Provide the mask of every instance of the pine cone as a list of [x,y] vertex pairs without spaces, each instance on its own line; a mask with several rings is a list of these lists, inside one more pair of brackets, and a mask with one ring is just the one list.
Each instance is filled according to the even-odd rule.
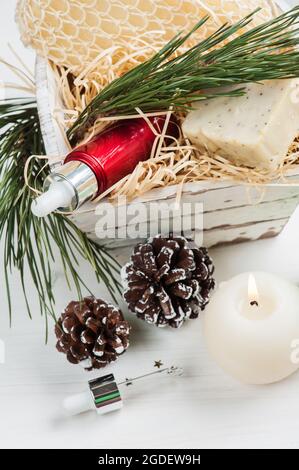
[[110,363],[115,361],[129,347],[129,334],[130,328],[128,322],[125,321],[121,311],[112,305],[100,299],[96,299],[92,297],[88,297],[80,301],[71,301],[62,314],[55,327],[55,332],[58,340],[56,347],[58,351],[66,354],[68,361],[74,364],[80,363],[88,370],[103,368]]
[[180,327],[186,319],[196,319],[209,301],[211,291],[216,286],[213,277],[214,267],[206,248],[199,248],[192,242],[182,237],[175,237],[167,238],[159,235],[144,244],[137,244],[131,257],[131,262],[123,268],[123,279],[126,286],[124,298],[132,312],[147,322],[162,327],[169,325],[174,328]]

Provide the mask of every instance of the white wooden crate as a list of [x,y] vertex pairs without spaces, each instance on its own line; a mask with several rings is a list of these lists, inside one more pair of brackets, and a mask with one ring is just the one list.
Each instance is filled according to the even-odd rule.
[[[280,233],[299,203],[299,175],[299,165],[288,174],[288,185],[266,185],[258,188],[228,180],[191,183],[185,185],[182,192],[181,202],[203,202],[203,243],[208,247],[226,243],[233,243],[275,236]],[[65,134],[57,125],[54,114],[60,105],[60,96],[50,68],[46,60],[38,57],[36,63],[37,100],[40,118],[47,154],[51,156],[63,155],[68,152],[67,142]],[[95,205],[89,204],[83,208],[91,211],[87,213],[75,213],[70,217],[80,229],[87,233],[89,237],[111,247],[115,247],[135,244],[137,239],[115,239],[107,238],[105,232],[95,234],[95,227],[99,217],[94,212]],[[160,201],[172,204],[176,201],[178,186],[171,186],[166,188],[153,190],[137,200],[130,203],[130,208],[134,210],[134,205],[144,202],[147,206],[153,201]],[[201,227],[192,226],[192,232],[200,231]]]

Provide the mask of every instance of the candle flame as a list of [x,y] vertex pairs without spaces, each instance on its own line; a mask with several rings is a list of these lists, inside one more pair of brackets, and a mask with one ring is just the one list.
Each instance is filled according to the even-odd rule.
[[249,275],[248,284],[248,297],[250,305],[255,306],[253,305],[258,306],[259,304],[259,294],[255,277],[251,274]]

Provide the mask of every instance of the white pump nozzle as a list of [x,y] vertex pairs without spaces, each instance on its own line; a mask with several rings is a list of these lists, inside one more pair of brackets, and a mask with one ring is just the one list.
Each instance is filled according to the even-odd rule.
[[68,182],[61,180],[63,181],[54,181],[46,192],[34,200],[32,204],[31,209],[34,215],[38,217],[45,217],[56,210],[60,208],[65,208],[70,206],[72,201],[76,194],[74,189]]
[[73,416],[78,414],[83,413],[89,410],[95,409],[94,403],[93,402],[92,397],[89,391],[85,391],[85,392],[70,396],[64,399],[63,403],[63,407],[65,411],[66,411],[68,415]]
[[123,403],[120,397],[114,402],[110,402],[108,398],[104,405],[98,408],[95,403],[89,390],[81,393],[73,395],[68,397],[63,400],[63,407],[65,411],[69,416],[74,416],[86,412],[90,410],[96,410],[98,415],[103,415],[111,412],[121,410]]

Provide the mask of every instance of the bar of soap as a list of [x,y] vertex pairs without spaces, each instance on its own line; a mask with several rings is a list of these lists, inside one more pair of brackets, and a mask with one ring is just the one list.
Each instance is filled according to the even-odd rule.
[[259,169],[275,169],[284,160],[293,141],[299,134],[299,83],[298,79],[268,81],[258,84],[249,84],[246,88],[246,95],[239,97],[223,97],[201,102],[195,105],[194,110],[189,113],[183,125],[183,131],[186,137],[197,147],[202,151],[207,150],[212,153],[225,157],[233,163]]

